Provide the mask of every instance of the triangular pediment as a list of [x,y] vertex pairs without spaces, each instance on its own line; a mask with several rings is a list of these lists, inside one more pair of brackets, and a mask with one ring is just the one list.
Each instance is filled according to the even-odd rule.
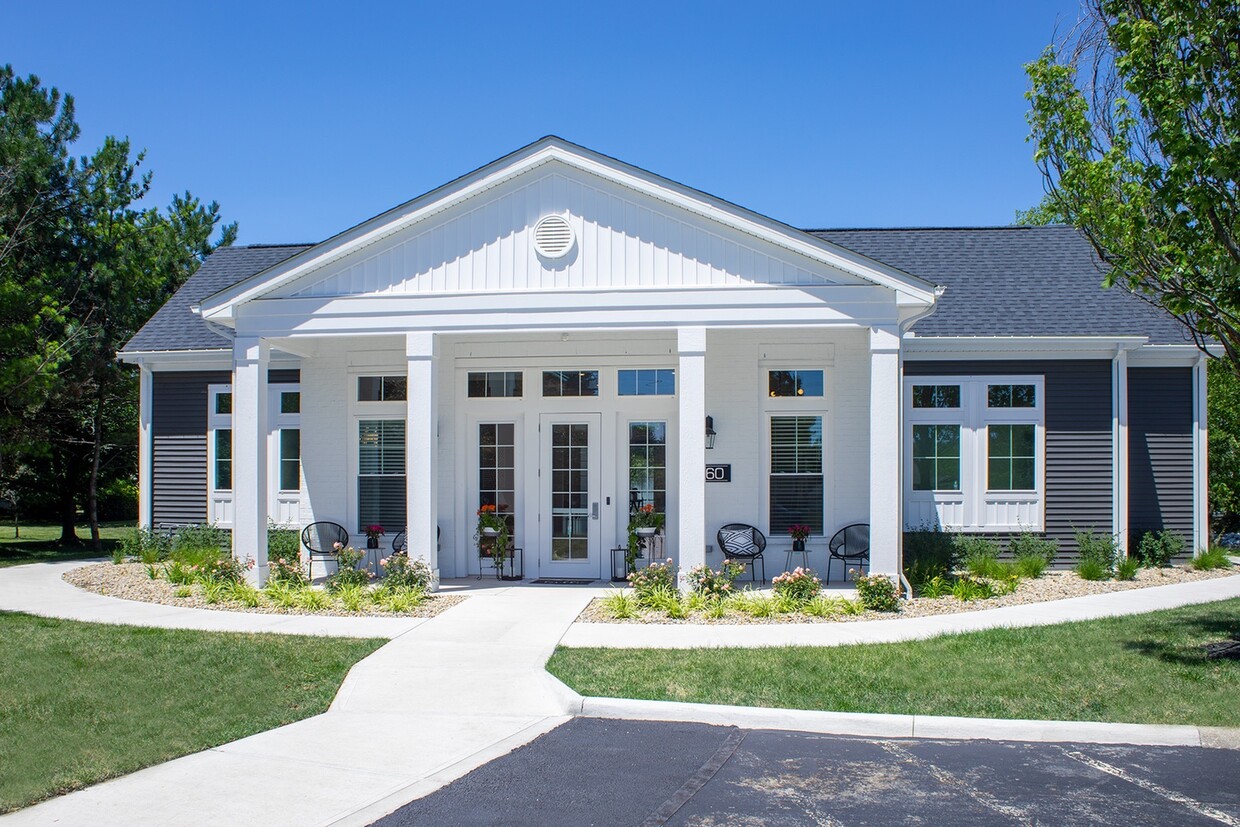
[[[879,284],[932,303],[933,287],[917,279],[730,204],[557,139],[547,139],[316,246],[204,302],[204,316],[226,320],[237,304],[256,299],[516,292],[548,290],[651,290],[674,288],[814,287]],[[548,247],[535,231],[549,215],[563,219],[552,238],[568,251]]]

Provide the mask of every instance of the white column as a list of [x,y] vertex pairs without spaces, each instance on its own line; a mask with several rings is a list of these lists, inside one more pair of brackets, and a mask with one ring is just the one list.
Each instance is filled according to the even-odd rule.
[[438,515],[437,493],[438,489],[437,464],[438,449],[436,388],[437,378],[437,340],[435,334],[425,331],[406,333],[407,375],[407,427],[406,431],[407,521],[409,557],[423,559],[432,571],[432,589],[437,589],[439,584],[437,529]]
[[903,484],[901,477],[901,413],[900,342],[898,331],[895,327],[871,327],[870,332],[870,459],[869,477],[871,572],[899,577],[901,570],[902,523],[901,502]]
[[678,407],[678,448],[679,470],[677,510],[678,530],[677,545],[681,590],[689,590],[686,574],[691,568],[705,563],[706,532],[705,527],[705,375],[706,331],[704,327],[678,328],[677,335],[679,360],[677,381]]
[[233,441],[233,494],[234,500],[233,555],[240,560],[252,559],[255,564],[247,576],[254,583],[261,585],[266,582],[268,571],[267,548],[268,500],[268,441],[267,414],[269,406],[267,384],[269,344],[261,338],[238,336],[234,342],[232,437]]
[[1113,533],[1119,548],[1127,552],[1129,544],[1128,532],[1129,524],[1129,450],[1128,427],[1128,351],[1121,348],[1113,359],[1113,478],[1112,482],[1113,502]]
[[147,364],[139,364],[139,415],[138,464],[139,469],[138,492],[138,527],[146,529],[152,528],[153,512],[153,490],[152,485],[153,463],[153,437],[152,426],[153,404],[153,372]]
[[1208,359],[1204,354],[1199,356],[1193,370],[1194,387],[1193,452],[1194,535],[1193,540],[1194,555],[1208,549],[1210,541],[1210,520],[1208,490],[1208,381],[1207,377]]

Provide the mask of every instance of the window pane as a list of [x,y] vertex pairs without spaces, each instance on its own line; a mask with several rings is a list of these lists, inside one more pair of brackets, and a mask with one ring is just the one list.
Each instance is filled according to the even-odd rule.
[[296,414],[300,412],[300,392],[281,392],[280,397],[280,412],[283,414]]
[[492,371],[490,372],[469,372],[467,382],[467,392],[469,397],[474,398],[496,397],[500,398],[517,397],[522,397],[522,382],[523,374],[519,371]]
[[988,490],[1011,490],[1011,461],[1007,458],[997,458],[991,457],[988,462]]
[[785,534],[790,525],[799,524],[809,525],[812,534],[823,535],[823,477],[819,475],[772,475],[770,485],[770,503],[769,526],[771,535]]
[[478,459],[479,479],[478,506],[492,504],[503,514],[508,526],[510,539],[516,544],[515,497],[515,464],[514,427],[512,423],[481,423],[479,427],[479,439],[480,445]]
[[300,490],[300,431],[296,429],[281,429],[280,434],[280,489],[285,491]]
[[622,396],[638,395],[643,396],[653,396],[658,395],[667,396],[674,395],[675,389],[674,370],[668,369],[658,369],[632,370],[627,369],[618,371],[618,394]]
[[956,424],[918,424],[913,426],[913,490],[936,490],[955,491],[960,489],[960,426]]
[[1036,387],[1032,385],[988,385],[988,408],[1029,408],[1036,407]]
[[779,416],[771,418],[771,460],[769,529],[774,533],[785,531],[790,524],[801,523],[809,525],[815,535],[823,532],[824,507],[822,420],[819,416],[792,417]]
[[380,401],[382,392],[382,381],[381,377],[368,376],[358,377],[358,401]]
[[543,395],[553,397],[598,396],[598,370],[590,371],[543,371]]
[[629,508],[631,513],[645,505],[653,505],[657,512],[666,513],[666,452],[663,444],[666,427],[664,421],[652,422],[635,422],[630,424]]
[[215,401],[215,414],[232,414],[232,392],[221,392],[216,394]]
[[913,408],[959,408],[961,399],[961,389],[959,385],[913,385]]
[[359,422],[359,474],[358,478],[359,532],[367,525],[377,524],[394,533],[405,528],[406,480],[405,475],[405,420],[364,420]]
[[215,429],[215,470],[214,489],[222,491],[232,490],[232,451],[231,429]]
[[382,379],[382,392],[384,401],[407,401],[407,377],[401,376],[384,376]]
[[824,387],[823,370],[794,370],[792,371],[768,371],[768,392],[771,397],[797,397],[801,396],[822,397]]
[[1018,424],[1012,425],[999,424],[988,426],[988,489],[993,490],[1035,490],[1036,449],[1035,445],[1036,427],[1032,424]]
[[1035,480],[1035,460],[1031,458],[1013,458],[1011,465],[1011,486],[1013,490],[1032,490],[1036,489]]
[[937,476],[936,489],[943,491],[960,491],[960,459],[940,457],[936,462]]

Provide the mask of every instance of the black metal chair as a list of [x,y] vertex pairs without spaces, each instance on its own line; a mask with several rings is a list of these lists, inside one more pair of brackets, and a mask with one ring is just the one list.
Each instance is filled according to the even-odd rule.
[[392,552],[395,554],[407,551],[407,529],[400,531],[393,539],[392,544]]
[[349,542],[349,533],[344,527],[336,523],[328,521],[321,521],[308,524],[301,533],[301,542],[308,552],[308,578],[313,581],[312,571],[313,563],[316,558],[325,562],[336,560],[337,550],[334,544],[339,543],[341,548],[347,547]]
[[840,560],[845,567],[845,581],[847,577],[847,566],[850,562],[858,566],[865,566],[868,570],[870,554],[870,524],[852,524],[841,529],[835,533],[829,543],[829,553],[825,583],[830,584],[830,570],[832,560]]
[[760,563],[762,568],[762,577],[761,582],[765,584],[765,566],[763,553],[768,542],[760,530],[747,524],[731,523],[720,528],[717,533],[717,541],[726,560],[735,560],[751,568],[751,580],[756,578],[757,570],[754,563]]

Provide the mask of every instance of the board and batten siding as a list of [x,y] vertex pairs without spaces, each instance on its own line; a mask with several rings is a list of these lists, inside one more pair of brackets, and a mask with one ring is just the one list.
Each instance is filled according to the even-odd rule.
[[1128,370],[1129,428],[1129,501],[1130,547],[1135,548],[1146,531],[1171,530],[1185,539],[1187,556],[1193,539],[1193,372],[1189,367],[1135,367]]
[[[227,371],[157,371],[153,374],[152,411],[152,525],[158,527],[162,524],[199,524],[207,521],[208,483],[207,452],[208,385],[232,383],[232,374]],[[272,384],[299,382],[299,371],[295,369],[270,369],[267,380]]]
[[1045,478],[1045,536],[1059,541],[1060,555],[1056,565],[1075,563],[1076,553],[1075,531],[1087,529],[1110,535],[1112,528],[1112,366],[1110,360],[910,360],[903,363],[905,376],[1041,375],[1045,377],[1045,417],[1046,439]]

